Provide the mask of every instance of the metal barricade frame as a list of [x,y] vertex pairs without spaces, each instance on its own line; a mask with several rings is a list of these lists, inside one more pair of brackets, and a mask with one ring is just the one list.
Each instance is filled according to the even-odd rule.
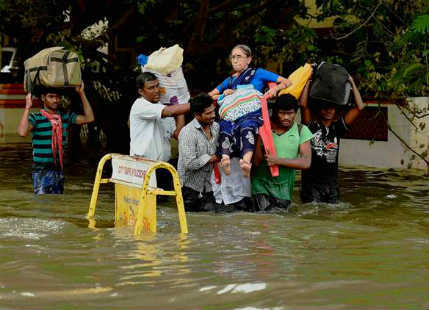
[[[118,193],[116,184],[130,188],[137,188],[138,192],[137,214],[135,220],[134,235],[140,235],[143,230],[151,232],[156,232],[157,228],[156,221],[156,195],[176,196],[176,203],[178,212],[180,227],[182,233],[188,233],[187,222],[179,177],[175,168],[170,164],[165,162],[149,160],[149,159],[113,153],[109,153],[102,157],[98,165],[95,179],[87,218],[90,220],[94,219],[100,184],[115,183],[115,225],[118,224],[119,214],[117,197]],[[150,167],[138,176],[144,178],[141,186],[136,185],[136,183],[129,182],[116,178],[102,178],[104,166],[108,160],[112,160],[112,166],[114,160],[125,160],[133,162],[141,162]],[[169,171],[172,177],[173,181],[174,190],[165,190],[155,187],[150,187],[151,178],[154,172],[159,168],[163,168]]]

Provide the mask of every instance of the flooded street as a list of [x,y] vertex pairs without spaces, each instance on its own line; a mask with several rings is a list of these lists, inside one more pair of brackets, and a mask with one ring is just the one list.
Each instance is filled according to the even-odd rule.
[[329,310],[344,309],[429,309],[429,178],[424,176],[422,171],[370,170],[364,168],[342,169],[340,178],[342,203],[337,206],[323,205],[303,205],[299,203],[298,187],[295,191],[295,202],[289,214],[253,214],[249,213],[217,214],[211,213],[187,214],[189,234],[181,235],[175,209],[161,205],[158,212],[158,233],[134,238],[132,228],[114,229],[114,194],[111,186],[101,186],[97,211],[97,228],[91,230],[86,219],[95,171],[87,162],[67,165],[65,194],[61,196],[33,196],[31,180],[31,147],[24,145],[0,145],[0,309],[249,309],[302,310],[325,309]]

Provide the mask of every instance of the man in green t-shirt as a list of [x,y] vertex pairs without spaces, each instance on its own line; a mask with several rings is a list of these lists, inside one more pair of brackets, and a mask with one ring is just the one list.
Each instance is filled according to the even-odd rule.
[[[286,210],[290,206],[295,179],[296,169],[309,169],[311,162],[311,146],[310,141],[313,136],[309,129],[304,125],[299,125],[295,123],[295,118],[298,108],[298,102],[296,98],[289,94],[279,96],[270,106],[271,112],[271,121],[272,133],[277,155],[264,154],[264,150],[261,137],[259,135],[257,140],[253,160],[254,169],[252,169],[252,192],[257,210],[262,211],[269,211],[275,209],[281,209]],[[279,177],[272,177],[268,167],[274,165],[279,165]]]

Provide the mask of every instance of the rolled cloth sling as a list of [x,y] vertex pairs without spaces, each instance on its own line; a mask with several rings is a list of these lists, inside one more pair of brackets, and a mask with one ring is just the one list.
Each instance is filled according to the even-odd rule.
[[51,114],[42,109],[40,112],[44,116],[50,121],[52,128],[51,146],[55,165],[57,165],[57,148],[58,150],[58,157],[59,155],[61,169],[63,169],[63,156],[62,133],[62,123],[61,116],[57,114]]
[[[259,134],[261,137],[265,151],[271,155],[276,156],[276,151],[272,135],[271,128],[270,118],[267,103],[267,99],[269,99],[269,95],[264,95],[261,99],[262,116],[263,120],[263,125],[259,129]],[[274,165],[269,167],[272,176],[275,177],[279,176],[279,167],[276,165]],[[276,87],[277,84],[273,82],[268,83],[269,88]]]

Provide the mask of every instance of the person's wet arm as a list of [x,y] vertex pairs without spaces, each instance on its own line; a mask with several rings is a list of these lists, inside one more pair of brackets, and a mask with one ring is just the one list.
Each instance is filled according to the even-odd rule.
[[311,120],[311,112],[308,106],[309,92],[311,81],[312,80],[308,80],[302,92],[299,100],[299,104],[301,108],[301,120],[303,124],[309,124]]
[[264,159],[263,144],[262,139],[260,135],[258,135],[255,146],[255,148],[252,160],[253,164],[253,165],[257,167],[261,165],[261,164]]
[[217,100],[221,94],[220,93],[218,89],[216,88],[214,89],[207,94],[214,100]]
[[290,159],[282,158],[268,154],[264,155],[267,161],[268,166],[276,165],[285,167],[290,168],[304,170],[309,168],[311,164],[311,144],[309,140],[300,144],[299,149],[299,157],[294,159]]
[[32,130],[33,129],[33,125],[29,122],[29,116],[30,110],[32,106],[32,96],[29,92],[26,96],[26,105],[24,111],[17,129],[18,134],[23,137],[27,136],[28,132]]
[[183,115],[177,115],[175,118],[176,128],[173,133],[173,138],[177,140],[181,130],[185,125],[185,116]]
[[190,108],[190,104],[189,103],[187,104],[178,104],[169,106],[165,106],[162,111],[161,116],[162,118],[180,115],[189,112]]
[[227,78],[220,84],[214,89],[207,94],[214,100],[217,100],[222,94],[227,95],[229,95],[233,93],[235,91],[227,87],[230,87],[231,77]]
[[283,76],[278,76],[275,82],[277,83],[277,85],[273,87],[269,87],[271,88],[264,94],[269,95],[269,97],[271,97],[276,96],[279,91],[292,85],[292,82],[286,78],[282,77]]
[[346,113],[344,117],[344,121],[346,125],[350,125],[358,116],[361,111],[365,108],[365,104],[363,102],[362,98],[358,89],[352,77],[350,75],[349,77],[349,82],[351,83],[355,106]]
[[292,84],[292,82],[288,79],[284,77],[280,76],[279,76],[277,80],[278,85],[279,89],[277,90],[280,90],[291,86]]
[[84,114],[85,115],[78,115],[76,119],[76,124],[80,125],[82,124],[89,123],[94,121],[94,116],[92,108],[86,96],[84,89],[84,85],[83,80],[81,85],[76,87],[76,91],[79,95],[82,103]]

